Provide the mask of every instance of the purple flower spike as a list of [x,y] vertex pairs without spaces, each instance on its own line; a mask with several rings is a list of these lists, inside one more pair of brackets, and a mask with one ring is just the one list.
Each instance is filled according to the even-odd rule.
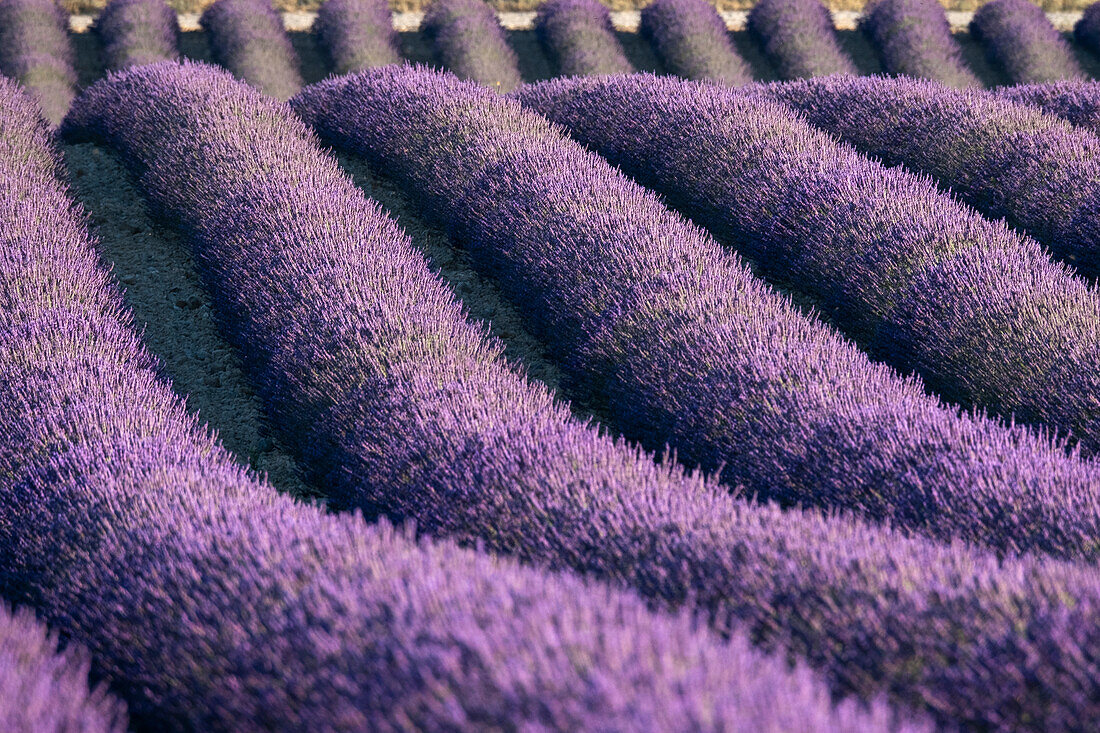
[[966,65],[959,46],[953,37],[943,6],[936,0],[875,0],[866,7],[860,20],[860,27],[873,43],[884,69],[891,74],[930,79],[947,85],[962,88],[983,86]]
[[279,100],[287,100],[302,88],[298,57],[284,29],[280,14],[273,9],[269,0],[218,0],[205,10],[199,22],[209,36],[211,50],[216,62],[227,69],[235,76]]
[[995,92],[1000,98],[1022,104],[1038,107],[1047,113],[1064,119],[1095,134],[1100,133],[1100,81],[1062,81],[1043,84],[1023,85],[998,88]]
[[792,79],[844,73],[857,75],[858,71],[850,58],[840,47],[830,11],[818,0],[758,0],[748,15],[748,29],[758,40],[780,76],[785,79]]
[[421,24],[421,31],[432,39],[440,62],[458,76],[501,91],[510,91],[522,83],[516,54],[509,45],[495,12],[491,6],[482,0],[434,0],[428,8]]
[[969,25],[971,34],[985,45],[987,54],[993,62],[1001,67],[1013,84],[1031,84],[1067,79],[1085,79],[1085,74],[1075,59],[1069,45],[1040,7],[1027,0],[993,0],[978,8]]
[[752,81],[751,71],[734,47],[725,23],[708,0],[656,0],[642,10],[640,31],[651,41],[665,68],[675,75],[690,79],[711,79],[734,85],[746,84]]
[[398,38],[392,22],[390,7],[386,0],[326,0],[318,11],[312,30],[332,72],[336,74],[344,74],[378,66],[401,63],[401,56],[398,50]]
[[[0,517],[19,516],[12,526],[0,520],[0,543],[21,549],[18,561],[0,555],[0,578],[20,578],[22,590],[89,644],[145,725],[199,730],[834,730],[892,729],[891,714],[881,704],[869,711],[849,702],[833,707],[827,686],[803,667],[789,668],[785,656],[763,656],[739,633],[728,644],[686,616],[651,613],[636,596],[565,576],[522,567],[448,544],[416,543],[385,525],[368,526],[354,513],[334,514],[297,503],[241,472],[185,414],[166,386],[133,362],[144,353],[117,318],[91,306],[104,287],[90,250],[81,252],[102,286],[63,289],[79,302],[0,322]],[[287,108],[210,65],[161,63],[114,75],[88,89],[66,122],[66,134],[95,136],[119,149],[162,214],[184,226],[224,317],[238,296],[256,310],[236,314],[256,347],[246,352],[252,368],[283,377],[288,412],[303,391],[330,389],[325,405],[301,404],[300,421],[328,420],[313,433],[326,444],[360,437],[338,432],[356,425],[346,420],[389,402],[395,420],[427,419],[403,394],[463,393],[454,371],[466,358],[492,367],[492,353],[479,352],[480,336],[413,251],[407,236],[341,172]],[[410,370],[453,339],[468,349],[419,381]],[[480,477],[461,473],[434,499],[461,505]],[[453,466],[426,443],[411,464],[425,471],[446,471]],[[358,445],[368,458],[402,449],[400,432]],[[551,531],[565,527],[560,514],[540,515]],[[45,327],[64,316],[72,334]],[[281,318],[278,337],[258,329]],[[599,542],[600,526],[585,524],[590,542]],[[500,511],[531,509],[522,498]],[[57,266],[60,277],[74,278],[68,262]],[[298,371],[295,359],[308,358],[312,369]],[[56,236],[35,252],[56,250]],[[399,479],[416,486],[416,470]],[[14,336],[31,345],[16,353]],[[493,385],[468,385],[472,395]],[[249,281],[249,293],[232,292]]]
[[89,660],[85,651],[71,644],[59,651],[57,638],[24,609],[13,613],[0,602],[0,730],[42,733],[123,733],[126,729],[125,706],[100,688],[90,690],[88,682]]
[[0,73],[24,86],[37,101],[46,119],[52,124],[57,125],[64,116],[75,94],[77,79],[75,68],[75,56],[68,33],[68,14],[53,0],[0,0]]
[[98,36],[102,45],[106,68],[112,71],[161,61],[178,59],[180,32],[176,12],[162,0],[112,0],[97,18],[92,29]]
[[608,8],[597,0],[548,0],[539,6],[535,21],[536,32],[548,53],[556,61],[559,74],[565,76],[629,73],[634,70],[615,35]]

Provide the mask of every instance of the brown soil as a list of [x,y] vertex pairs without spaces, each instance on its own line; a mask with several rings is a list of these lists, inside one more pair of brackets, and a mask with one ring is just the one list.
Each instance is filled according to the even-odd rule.
[[237,354],[220,335],[206,293],[200,286],[189,251],[176,233],[157,224],[150,216],[143,199],[118,159],[109,151],[88,143],[63,147],[75,196],[90,212],[100,240],[100,254],[125,289],[125,295],[148,349],[161,360],[164,374],[171,379],[176,391],[187,399],[188,407],[215,430],[223,443],[241,463],[267,475],[275,487],[301,498],[316,499],[318,495],[303,483],[294,462],[273,437],[263,417],[261,402],[248,386]]

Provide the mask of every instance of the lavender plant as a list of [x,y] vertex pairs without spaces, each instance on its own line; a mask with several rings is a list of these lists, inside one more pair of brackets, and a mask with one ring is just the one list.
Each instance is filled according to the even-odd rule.
[[326,0],[319,9],[312,27],[312,31],[331,71],[336,74],[343,74],[377,66],[400,63],[401,56],[398,50],[398,38],[393,26],[389,4],[384,0]]
[[281,16],[273,8],[268,0],[218,0],[204,10],[199,23],[209,36],[211,51],[216,62],[227,69],[235,76],[277,99],[285,100],[297,93],[302,85],[298,57],[284,29]]
[[[881,729],[889,717],[882,707],[868,714],[850,703],[833,709],[827,689],[806,671],[750,650],[744,637],[722,644],[685,616],[652,615],[636,596],[509,564],[451,545],[416,542],[406,533],[295,502],[240,468],[185,409],[142,346],[107,272],[98,264],[81,212],[67,199],[42,123],[28,118],[12,84],[1,89],[0,143],[0,462],[0,592],[37,608],[60,633],[89,647],[99,675],[127,700],[137,728],[162,730],[601,729]],[[206,149],[260,150],[293,174],[282,187],[307,186],[323,207],[327,185],[349,185],[284,107],[211,67],[184,67],[168,62],[117,74],[86,91],[68,122],[109,111],[141,133],[146,142],[171,133],[184,109],[224,125],[201,130]],[[356,219],[377,242],[405,241],[395,224],[359,195]],[[222,170],[222,180],[280,179],[258,167]],[[203,200],[206,210],[235,206],[233,190],[227,198]]]
[[535,21],[536,31],[546,51],[556,62],[559,74],[567,76],[629,73],[634,70],[615,35],[608,8],[596,0],[547,0],[539,6]]
[[86,652],[71,644],[59,650],[56,635],[52,634],[26,610],[13,612],[0,603],[0,729],[13,732],[62,733],[77,731],[84,733],[121,733],[126,730],[125,706],[105,692],[102,688],[90,689],[88,681],[89,663]]
[[725,24],[713,6],[706,0],[656,0],[642,10],[640,31],[653,45],[665,68],[676,75],[691,79],[710,79],[736,85],[752,82],[751,71],[734,47]]
[[1087,277],[1100,276],[1100,230],[1091,210],[1100,194],[1100,141],[1096,136],[1036,109],[979,91],[955,90],[931,82],[865,77],[816,80],[764,87],[762,93],[795,107],[811,122],[889,165],[901,165],[929,174],[963,200],[991,218],[1002,218],[1041,242]]
[[111,71],[166,60],[173,60],[179,58],[179,44],[180,32],[176,12],[162,0],[111,0],[92,26],[102,45],[106,70]]
[[1001,98],[1017,103],[1039,107],[1044,112],[1064,119],[1095,134],[1100,132],[1100,82],[1092,81],[1062,81],[1042,84],[1012,86],[999,88],[995,93]]
[[1074,26],[1074,39],[1079,43],[1094,53],[1100,52],[1100,1],[1090,5],[1084,9],[1081,17]]
[[[1004,722],[1083,720],[1095,713],[1094,666],[1093,570],[1033,559],[1005,561],[959,546],[943,547],[851,521],[734,500],[697,478],[689,480],[573,421],[540,390],[524,384],[502,367],[494,346],[461,319],[461,310],[405,239],[382,236],[395,228],[363,220],[374,211],[314,146],[311,136],[275,106],[213,71],[162,65],[99,84],[95,105],[80,103],[65,132],[99,135],[125,154],[158,206],[188,231],[230,337],[241,346],[278,426],[305,425],[314,439],[296,438],[303,463],[314,463],[336,444],[345,462],[331,473],[339,507],[357,503],[417,519],[417,527],[556,567],[570,567],[633,586],[660,606],[695,603],[715,628],[808,658],[826,671],[836,690],[872,697],[888,689],[903,703],[932,708],[941,716]],[[389,67],[313,87],[293,104],[335,124],[354,125],[349,111],[367,103],[388,135],[406,120],[407,157],[440,167],[439,176],[469,172],[469,148],[500,145],[480,116],[506,110],[506,119],[545,133],[549,126],[486,90],[426,70]],[[635,193],[636,214],[649,221],[660,209],[654,198],[616,174],[612,178]],[[656,223],[701,239],[705,236],[666,211]],[[580,201],[601,201],[587,179],[578,180]],[[578,169],[555,164],[544,171],[588,170],[597,157],[585,154]],[[510,127],[504,131],[522,151],[530,141]],[[479,174],[452,187],[481,185]],[[466,206],[458,199],[437,211]]]
[[1026,0],[991,0],[976,11],[969,26],[972,36],[982,42],[990,59],[1001,67],[1013,84],[1040,83],[1064,79],[1082,79],[1086,76],[1074,57],[1070,47],[1040,7]]
[[758,0],[748,15],[748,29],[759,42],[781,78],[790,79],[843,73],[854,74],[859,73],[853,62],[840,47],[830,11],[818,0]]
[[[784,370],[777,362],[818,338],[828,343],[806,357],[810,367],[856,352],[764,288],[702,232],[666,210],[650,195],[537,117],[452,78],[414,69],[384,69],[312,86],[291,102],[334,146],[369,156],[376,166],[395,175],[469,245],[481,270],[497,273],[517,303],[526,303],[532,322],[546,316],[564,352],[592,356],[596,350],[575,337],[574,324],[624,345],[605,360],[615,368],[586,375],[613,384],[628,372],[657,373],[670,398],[694,407],[696,395],[680,388],[701,372],[734,399],[719,407],[712,400],[703,410],[731,418],[733,436],[753,431],[743,414],[800,415],[813,406],[786,401],[772,385],[797,385],[799,395],[831,394],[840,381],[815,387],[814,375]],[[667,539],[649,546],[670,548],[668,567],[651,554],[624,559],[623,568],[663,567],[641,582],[647,593],[677,591],[684,573],[701,580],[704,589],[679,596],[697,600],[717,629],[739,620],[750,623],[753,636],[768,645],[777,642],[826,670],[839,691],[869,693],[888,688],[898,701],[930,708],[944,724],[1026,729],[1038,720],[1073,724],[1080,703],[1095,693],[1079,686],[1091,673],[1076,668],[1071,677],[1037,671],[1091,659],[1091,652],[1044,653],[1025,636],[1048,625],[1019,620],[1047,603],[1076,605],[1033,583],[1060,564],[1034,559],[997,561],[960,545],[946,548],[848,520],[750,505],[739,521],[712,508],[701,513],[729,531],[711,556],[701,530],[670,519],[662,524]],[[629,547],[612,528],[620,523],[590,511],[580,526],[598,528],[599,542],[586,541],[574,557],[587,558],[609,546]],[[842,457],[850,442],[831,443],[837,436],[869,429],[878,440],[896,419],[880,412],[876,421],[819,433]],[[644,365],[667,342],[694,349],[683,364]],[[753,455],[772,477],[788,472],[792,464]],[[574,525],[563,510],[552,512],[551,539]],[[866,375],[880,369],[853,358],[843,373]],[[656,405],[640,388],[631,394],[639,413]],[[741,383],[721,382],[726,364],[746,375]],[[709,344],[739,339],[728,353],[716,354]],[[813,448],[803,439],[797,447],[809,461]],[[868,386],[865,395],[878,395],[886,380]],[[533,543],[547,543],[545,531],[529,535]],[[632,505],[616,490],[615,506]],[[776,434],[787,441],[797,429]],[[1023,680],[1044,679],[1036,689]]]
[[68,14],[53,0],[0,0],[0,73],[24,86],[33,95],[46,118],[52,124],[58,124],[64,116],[74,96],[77,79],[75,70],[75,56],[68,34]]
[[492,7],[482,0],[433,0],[426,12],[420,28],[433,42],[437,56],[442,65],[460,77],[503,91],[511,90],[523,83],[518,68],[518,58],[508,43],[503,30]]
[[981,87],[981,83],[965,64],[960,48],[954,39],[943,6],[936,0],[875,0],[866,6],[859,22],[860,29],[872,40],[884,69],[892,74],[931,79],[953,87]]

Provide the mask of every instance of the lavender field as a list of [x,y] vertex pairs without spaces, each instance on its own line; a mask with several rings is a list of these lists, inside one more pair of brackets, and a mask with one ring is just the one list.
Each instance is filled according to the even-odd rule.
[[850,28],[816,0],[759,0],[738,24],[703,0],[653,0],[630,25],[597,0],[548,0],[521,23],[479,0],[433,0],[413,28],[382,0],[326,0],[305,27],[263,0],[219,0],[189,19],[159,0],[113,0],[89,25],[48,0],[0,0],[0,731],[1097,731],[1100,714],[1100,80],[1100,2],[1067,22],[1024,0],[991,0],[961,22],[933,0],[872,0]]

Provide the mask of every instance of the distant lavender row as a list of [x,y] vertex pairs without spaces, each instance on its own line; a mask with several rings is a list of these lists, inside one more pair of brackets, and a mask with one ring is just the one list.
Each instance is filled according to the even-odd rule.
[[1084,78],[1084,73],[1074,57],[1071,48],[1041,8],[1028,0],[992,0],[979,8],[972,18],[969,27],[971,35],[982,42],[990,59],[1001,67],[1013,84],[1039,83],[1063,79]]
[[34,96],[48,121],[56,126],[63,118],[75,94],[77,79],[75,68],[75,55],[68,34],[68,16],[54,0],[0,0],[0,73],[18,82]]
[[269,0],[218,0],[204,11],[200,19],[201,26],[208,35],[211,51],[216,62],[227,69],[236,77],[280,100],[286,100],[299,91],[303,83],[299,71],[298,57],[284,29],[280,14],[273,9]]
[[860,20],[860,29],[869,36],[885,70],[892,74],[931,79],[954,87],[980,87],[981,83],[967,67],[963,59],[960,47],[953,37],[943,6],[936,0],[876,0],[866,6]]
[[843,73],[852,74],[859,73],[851,59],[840,47],[830,11],[818,0],[758,0],[748,15],[748,29],[758,39],[781,78],[790,79]]
[[[697,494],[655,511],[667,515],[662,538],[638,554],[616,529],[625,516],[646,515],[620,487],[604,492],[610,508],[591,511],[584,525],[594,534],[572,562],[621,556],[623,566],[645,594],[673,601],[693,598],[717,629],[736,629],[745,622],[760,643],[790,650],[826,670],[837,691],[870,695],[889,689],[900,703],[931,709],[943,723],[1025,730],[1042,723],[1083,726],[1100,711],[1096,672],[1100,631],[1093,627],[1097,571],[1033,559],[998,563],[992,556],[958,546],[944,547],[843,518],[749,504],[731,505]],[[413,195],[470,247],[477,268],[495,275],[536,326],[544,311],[568,340],[582,314],[600,311],[605,334],[641,354],[667,341],[701,343],[741,330],[743,350],[759,360],[777,346],[774,335],[795,320],[811,338],[824,330],[803,320],[723,254],[715,243],[599,158],[553,130],[547,122],[485,91],[430,72],[413,69],[381,69],[312,86],[291,102],[334,146],[368,156],[377,168],[399,176]],[[565,512],[533,507],[556,520],[529,538],[535,544],[559,542],[554,534],[576,532]],[[725,412],[735,418],[758,409],[778,413],[801,407],[774,398],[774,390],[759,402],[736,403]],[[703,355],[691,368],[716,373],[726,362]],[[609,361],[625,370],[636,369],[640,360],[611,351]],[[738,400],[768,376],[730,388]],[[660,370],[660,378],[670,382],[681,378],[677,368]],[[639,411],[651,407],[646,394],[634,392]],[[574,376],[616,379],[611,373],[588,371]],[[600,356],[585,346],[579,357]]]
[[[677,282],[692,320],[681,314],[656,317],[658,304],[629,343],[611,323],[548,323],[550,333],[567,335],[566,350],[577,353],[595,349],[618,370],[608,389],[626,416],[627,433],[654,447],[670,442],[686,460],[711,469],[721,464],[727,481],[781,501],[844,508],[943,538],[962,538],[1002,550],[1039,550],[1069,557],[1095,556],[1100,538],[1100,469],[1064,455],[1059,446],[988,420],[959,415],[883,366],[871,363],[849,343],[785,306],[786,314],[764,316],[765,306],[738,304],[747,296],[706,292],[718,286]],[[872,337],[896,298],[904,301],[910,288],[917,292],[905,314],[927,319],[935,298],[921,300],[920,287],[947,293],[961,263],[940,253],[885,242],[877,249],[862,232],[906,233],[908,212],[897,222],[896,203],[865,184],[882,170],[866,161],[830,180],[828,159],[811,153],[830,143],[781,106],[719,87],[651,76],[613,77],[597,83],[545,83],[520,90],[519,97],[643,183],[659,188],[672,202],[761,257],[774,258],[773,271],[798,267],[789,280],[814,279],[829,306],[838,306]],[[982,353],[955,333],[916,328],[916,334],[898,329],[882,341],[926,339],[935,354],[935,338],[963,340],[959,362]],[[923,258],[944,261],[944,268],[902,286]],[[918,210],[938,203],[927,185]],[[859,206],[863,194],[876,196],[878,210]],[[741,281],[749,276],[738,261],[726,263]],[[970,337],[983,337],[983,323],[975,318]],[[903,177],[887,193],[905,193]],[[591,311],[603,315],[608,306],[593,302]],[[646,298],[660,304],[666,297],[655,292]],[[538,312],[552,317],[550,304]]]
[[26,610],[12,612],[0,602],[0,730],[16,733],[121,733],[126,730],[126,707],[100,688],[89,690],[89,663],[86,652],[71,644],[59,651],[56,635],[52,634]]
[[1100,53],[1100,2],[1095,2],[1086,8],[1074,27],[1074,37],[1076,41],[1093,53]]
[[[1100,296],[1033,242],[941,194],[930,181],[870,160],[768,101],[740,101],[735,93],[652,77],[618,82],[600,90],[556,88],[544,112],[570,126],[582,141],[609,155],[632,176],[659,190],[685,212],[739,248],[773,278],[808,297],[873,355],[907,372],[917,371],[930,387],[953,402],[978,406],[1017,420],[1073,433],[1092,452],[1100,445],[1100,419],[1094,406],[1100,402]],[[1079,547],[1062,547],[1069,556],[1092,551],[1100,535],[1100,503],[1082,500],[1100,487],[1100,470],[1093,469],[1036,504],[1064,502],[1065,520],[1080,521]],[[633,124],[616,131],[627,119],[650,121],[645,135]],[[634,100],[613,114],[614,100],[632,95]],[[1016,502],[1005,493],[999,501],[1008,507]],[[589,110],[591,123],[576,121]]]
[[[814,729],[882,729],[887,713],[880,707],[871,719],[850,703],[833,711],[826,688],[802,668],[790,671],[782,658],[766,658],[750,650],[743,636],[728,645],[696,630],[686,616],[651,615],[638,599],[576,580],[517,568],[447,545],[417,547],[383,529],[369,528],[355,514],[329,515],[274,496],[270,488],[240,477],[233,490],[250,498],[218,507],[248,528],[215,555],[227,566],[195,573],[189,582],[233,590],[236,615],[258,613],[244,628],[265,622],[268,638],[249,638],[247,669],[276,671],[317,717],[314,729],[551,729],[555,730]],[[317,389],[332,388],[330,411],[355,413],[400,387],[402,354],[425,355],[433,342],[391,329],[377,336],[381,348],[345,351],[338,348],[343,321],[361,317],[325,295],[353,296],[355,285],[371,286],[370,279],[347,281],[345,267],[389,277],[382,292],[364,293],[355,304],[409,323],[429,324],[435,307],[445,307],[452,319],[434,325],[439,338],[464,323],[394,222],[364,198],[287,109],[206,65],[159,64],[98,83],[77,102],[64,132],[101,138],[124,153],[162,213],[184,226],[216,288],[220,307],[237,297],[262,311],[288,305],[290,310],[242,322],[255,338],[273,338],[258,328],[285,315],[285,349],[250,350],[249,358],[271,358],[270,368],[294,367],[295,344],[314,348],[310,369],[288,375]],[[283,730],[307,722],[276,705],[234,719]],[[239,268],[254,293],[227,293],[218,282]],[[341,360],[364,370],[354,386],[341,380]],[[215,648],[205,665],[241,658],[241,653]],[[416,460],[427,470],[446,458],[423,451]],[[231,629],[241,622],[216,613],[198,614]],[[451,488],[457,493],[475,485],[476,476],[459,476]],[[378,441],[360,448],[385,453],[398,444]],[[242,685],[223,679],[224,696],[239,696]],[[447,384],[445,374],[436,373],[424,392]],[[249,566],[254,552],[280,565]],[[408,260],[421,263],[421,272],[402,267]],[[314,335],[297,332],[301,326],[318,328]],[[272,693],[255,683],[242,689]],[[150,609],[134,604],[142,619]]]
[[1002,218],[1031,235],[1086,276],[1100,276],[1100,219],[1093,213],[1100,204],[1100,138],[1036,109],[975,90],[954,90],[932,82],[871,77],[815,80],[768,87],[766,92],[801,111],[811,122],[890,165],[902,165],[931,175],[966,202],[991,218]]
[[1062,118],[1095,134],[1100,132],[1100,81],[1062,81],[1040,84],[1001,87],[994,92],[1005,100],[1039,107],[1045,112]]
[[539,5],[535,21],[536,32],[548,54],[557,64],[558,74],[566,76],[629,73],[634,70],[616,37],[607,7],[597,0],[548,0]]
[[518,58],[508,43],[503,29],[492,6],[482,0],[434,0],[425,13],[420,30],[433,41],[436,54],[442,65],[460,77],[503,91],[510,91],[523,82],[518,67]]
[[656,0],[642,10],[640,32],[650,40],[664,67],[671,73],[690,79],[712,79],[736,85],[752,82],[751,71],[734,47],[725,23],[708,0]]
[[390,7],[386,0],[326,0],[318,10],[312,29],[321,52],[325,55],[328,67],[334,74],[343,74],[368,68],[401,62],[397,35],[392,23]]
[[176,12],[162,0],[111,0],[96,20],[92,29],[102,43],[105,68],[110,71],[166,60],[176,60],[179,56],[179,43],[180,31]]

